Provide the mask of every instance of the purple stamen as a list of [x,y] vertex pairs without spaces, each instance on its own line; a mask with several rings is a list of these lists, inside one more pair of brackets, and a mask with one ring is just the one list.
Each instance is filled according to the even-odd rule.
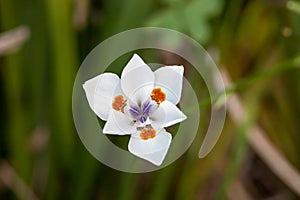
[[146,122],[147,119],[143,116],[141,117],[140,117],[139,121],[142,123]]
[[133,116],[131,117],[137,118],[140,114],[140,113],[139,109],[134,107],[130,106],[129,110],[131,115]]
[[143,114],[148,115],[150,114],[150,110],[152,106],[149,100],[148,102],[143,105]]

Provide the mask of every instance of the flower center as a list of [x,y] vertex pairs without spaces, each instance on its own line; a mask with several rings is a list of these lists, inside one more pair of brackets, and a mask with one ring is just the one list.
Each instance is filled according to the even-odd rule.
[[144,128],[140,133],[140,135],[141,139],[146,140],[153,138],[156,136],[156,131],[151,127],[147,127],[149,128]]
[[152,91],[151,97],[152,99],[153,100],[158,104],[162,103],[166,98],[166,94],[160,89],[162,88],[154,88]]
[[150,123],[149,116],[154,112],[157,107],[157,104],[149,99],[143,103],[139,106],[140,105],[133,104],[129,102],[128,105],[128,112],[133,119],[136,126],[141,127],[146,125]]
[[144,113],[146,112],[140,110],[133,107],[131,107],[130,106],[129,111],[131,115],[139,125],[141,125],[147,122],[148,116],[149,118],[148,113]]
[[112,107],[114,110],[124,112],[124,108],[126,104],[126,102],[123,96],[121,95],[114,97],[114,100],[112,104]]

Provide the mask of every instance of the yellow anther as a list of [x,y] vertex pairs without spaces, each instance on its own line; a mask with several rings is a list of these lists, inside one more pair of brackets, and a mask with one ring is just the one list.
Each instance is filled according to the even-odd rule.
[[140,135],[141,139],[146,140],[153,138],[156,136],[156,131],[152,128],[144,128],[140,133]]
[[121,95],[117,96],[114,98],[113,104],[112,102],[112,107],[114,110],[124,112],[124,108],[126,104],[126,102],[123,96]]
[[152,91],[151,97],[152,99],[153,100],[159,104],[163,102],[166,98],[166,94],[160,89],[162,88],[154,88]]

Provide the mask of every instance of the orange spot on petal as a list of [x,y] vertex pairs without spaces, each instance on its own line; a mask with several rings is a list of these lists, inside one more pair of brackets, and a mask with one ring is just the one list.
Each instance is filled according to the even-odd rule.
[[156,131],[152,128],[148,129],[148,128],[144,129],[143,129],[140,134],[141,139],[146,140],[153,138],[156,136]]
[[123,96],[121,95],[114,97],[114,100],[112,104],[112,108],[117,111],[122,111],[123,113],[123,110],[126,104],[126,102]]
[[152,91],[152,92],[151,96],[152,100],[156,101],[158,104],[162,103],[166,98],[166,94],[160,89],[162,88],[154,88]]

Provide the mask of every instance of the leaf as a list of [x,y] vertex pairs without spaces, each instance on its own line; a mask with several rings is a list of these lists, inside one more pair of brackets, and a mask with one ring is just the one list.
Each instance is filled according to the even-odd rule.
[[210,38],[211,32],[211,28],[209,22],[210,18],[219,14],[223,6],[220,0],[206,0],[187,2],[176,0],[169,0],[165,3],[169,3],[170,8],[166,10],[158,12],[152,16],[148,22],[148,25],[153,26],[158,26],[172,29],[190,34],[193,38],[202,43],[207,43]]

